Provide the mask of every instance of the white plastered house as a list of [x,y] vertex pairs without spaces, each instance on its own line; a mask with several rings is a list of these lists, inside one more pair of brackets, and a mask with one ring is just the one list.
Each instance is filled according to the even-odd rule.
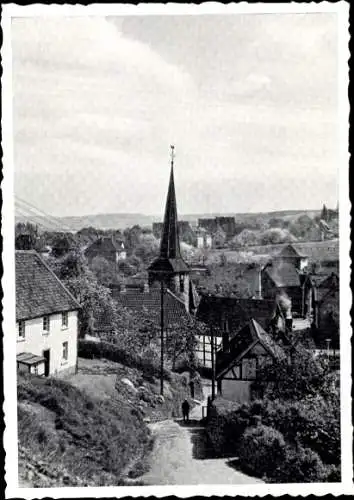
[[19,372],[26,372],[46,376],[76,371],[77,362],[78,322],[79,303],[54,273],[35,251],[15,251],[16,290],[17,368]]

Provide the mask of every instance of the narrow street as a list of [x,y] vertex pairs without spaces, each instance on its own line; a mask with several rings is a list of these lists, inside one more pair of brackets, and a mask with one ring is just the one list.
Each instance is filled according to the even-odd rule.
[[168,420],[149,425],[155,438],[155,444],[150,461],[150,470],[140,478],[145,485],[151,485],[176,484],[180,485],[205,484],[253,484],[263,482],[259,479],[254,478],[236,470],[237,457],[215,458],[206,445],[204,435],[204,428],[198,423],[202,415],[202,406],[206,404],[206,398],[209,388],[205,386],[205,400],[202,404],[198,404],[191,412],[189,424],[185,424],[180,420]]

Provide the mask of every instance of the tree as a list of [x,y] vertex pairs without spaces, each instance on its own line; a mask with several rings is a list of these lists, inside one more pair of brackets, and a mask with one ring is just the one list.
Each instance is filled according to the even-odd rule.
[[247,229],[244,229],[236,236],[231,240],[230,245],[232,247],[236,249],[237,249],[250,246],[254,246],[259,244],[259,236],[260,232],[258,231],[251,230]]
[[272,228],[274,229],[269,229],[260,234],[260,243],[263,245],[268,245],[292,242],[296,241],[296,237],[293,236],[288,230],[284,229],[276,228]]
[[140,237],[142,233],[142,229],[139,225],[135,225],[131,228],[126,228],[123,233],[126,243],[126,245],[129,250],[133,250],[139,243],[140,241]]
[[116,320],[116,308],[110,293],[109,289],[99,284],[95,276],[89,268],[87,262],[82,253],[74,251],[60,259],[51,259],[48,263],[52,265],[53,270],[64,283],[80,304],[81,308],[79,312],[80,337],[84,337],[86,334],[93,335],[95,330],[95,324],[100,318],[104,318],[105,323],[113,328]]
[[297,400],[323,393],[327,384],[326,378],[330,373],[328,365],[326,361],[319,357],[315,358],[312,352],[310,352],[303,348],[298,347],[291,353],[291,363],[288,357],[276,360],[272,364],[267,366],[260,370],[256,381],[253,385],[253,389],[267,399]]
[[305,214],[300,216],[292,223],[291,224],[289,228],[290,232],[295,236],[299,238],[306,239],[308,239],[308,235],[309,233],[316,225],[315,221],[308,216],[308,215]]
[[321,214],[321,219],[322,219],[327,222],[328,222],[328,210],[325,204],[323,204],[323,206]]
[[91,270],[95,275],[99,283],[108,287],[110,284],[117,283],[117,271],[116,264],[108,261],[103,256],[97,256],[92,259],[90,266]]
[[16,237],[15,242],[15,246],[16,250],[31,250],[35,248],[36,243],[36,239],[34,235],[32,234],[20,234]]
[[283,228],[284,226],[284,219],[283,219],[279,217],[272,217],[274,218],[270,218],[268,223],[270,228]]
[[61,257],[69,252],[73,246],[73,239],[72,235],[71,238],[67,233],[63,233],[58,235],[53,239],[52,248],[52,253],[54,257]]
[[151,262],[158,255],[159,247],[159,241],[155,238],[153,234],[142,234],[139,238],[139,243],[135,246],[134,251],[134,255],[140,259],[143,263],[147,264]]
[[172,370],[175,370],[177,362],[182,359],[189,370],[195,371],[197,367],[197,361],[195,352],[196,350],[197,342],[196,335],[202,335],[206,333],[206,329],[205,325],[197,321],[193,318],[187,319],[180,317],[178,323],[169,326],[166,336],[166,353],[172,365]]
[[29,222],[23,223],[25,222],[18,222],[15,226],[15,237],[16,237],[22,234],[30,235],[33,239],[36,239],[39,235],[39,231],[38,226]]

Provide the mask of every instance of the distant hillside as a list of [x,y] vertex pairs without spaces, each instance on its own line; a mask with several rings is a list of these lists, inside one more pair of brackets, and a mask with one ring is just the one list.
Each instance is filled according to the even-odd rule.
[[[110,229],[123,229],[137,225],[144,227],[151,227],[153,222],[158,222],[162,221],[162,215],[147,215],[139,213],[114,213],[108,214],[104,213],[79,216],[53,217],[49,219],[38,216],[32,216],[31,218],[21,217],[16,217],[16,222],[28,222],[37,223],[41,228],[49,230],[68,230],[77,231],[85,227],[91,226],[96,228],[105,230]],[[262,219],[267,220],[272,217],[280,217],[292,220],[297,218],[298,216],[306,214],[312,217],[320,214],[320,210],[283,210],[283,211],[252,213],[221,213],[179,214],[179,220],[186,220],[195,225],[198,219],[203,218],[212,218],[218,216],[231,216],[235,217],[237,222],[245,222],[251,219]]]

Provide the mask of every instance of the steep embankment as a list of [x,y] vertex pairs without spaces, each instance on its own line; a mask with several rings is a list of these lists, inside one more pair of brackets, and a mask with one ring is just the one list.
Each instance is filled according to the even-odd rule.
[[[149,431],[141,416],[118,394],[116,398],[108,400],[94,398],[73,386],[70,382],[54,379],[47,379],[36,377],[20,378],[18,386],[18,416],[19,444],[25,456],[27,451],[35,461],[40,461],[48,476],[53,475],[53,482],[57,477],[66,476],[66,482],[70,484],[84,483],[88,485],[119,484],[123,477],[126,469],[132,459],[137,460],[144,456],[151,447]],[[22,465],[26,465],[24,459]]]
[[159,394],[159,381],[154,377],[147,377],[139,370],[106,360],[79,360],[79,373],[65,380],[30,377],[20,378],[18,384],[19,471],[21,484],[25,486],[48,487],[67,485],[88,486],[93,485],[97,486],[127,484],[127,478],[137,477],[145,471],[147,457],[152,448],[152,439],[146,422],[150,420],[161,420],[168,417],[178,416],[181,402],[189,393],[188,378],[174,373],[165,382],[163,399]]

